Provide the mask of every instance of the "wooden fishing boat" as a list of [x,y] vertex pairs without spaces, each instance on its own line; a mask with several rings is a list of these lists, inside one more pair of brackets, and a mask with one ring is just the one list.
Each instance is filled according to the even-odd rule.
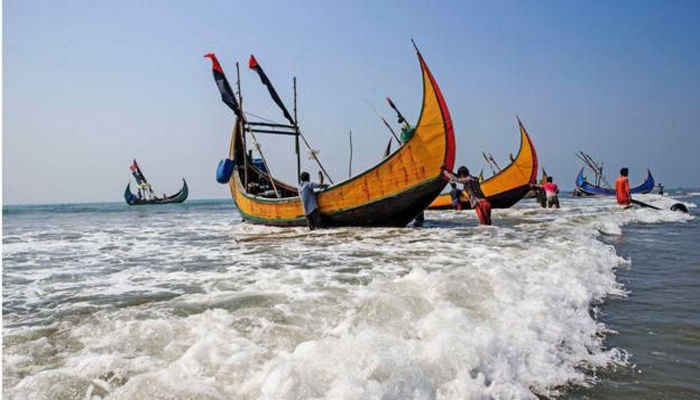
[[[612,196],[616,195],[616,190],[612,188],[607,188],[594,185],[588,182],[584,176],[582,167],[576,179],[576,189],[580,192],[586,195],[605,195]],[[636,187],[630,188],[630,194],[645,194],[651,192],[656,184],[650,170],[647,170],[648,174],[644,182]]]
[[127,204],[132,205],[153,205],[177,203],[182,203],[187,199],[188,195],[188,187],[186,182],[183,177],[183,185],[180,191],[175,194],[170,196],[166,196],[162,198],[154,198],[152,199],[140,198],[132,193],[130,189],[130,183],[128,184],[124,193],[124,198]]
[[[421,113],[413,135],[394,152],[377,165],[361,174],[330,186],[317,194],[318,205],[326,226],[379,226],[396,227],[405,226],[426,208],[442,190],[447,182],[442,176],[440,166],[444,164],[448,168],[454,168],[455,142],[451,117],[441,92],[421,54],[416,50],[422,74],[423,86],[423,100]],[[239,115],[231,138],[229,158],[235,165],[229,185],[232,196],[244,220],[251,223],[278,226],[301,226],[307,223],[296,187],[278,181],[251,163],[245,147],[244,124]],[[276,193],[258,193],[250,187],[272,186]]]
[[[528,193],[531,184],[536,182],[538,163],[536,151],[533,143],[523,124],[518,119],[521,139],[520,148],[514,160],[506,167],[480,184],[484,194],[491,203],[493,208],[508,208],[514,205]],[[447,193],[439,196],[429,205],[428,209],[448,209],[452,208],[451,194]],[[460,198],[463,206],[470,207],[467,193],[463,191]]]

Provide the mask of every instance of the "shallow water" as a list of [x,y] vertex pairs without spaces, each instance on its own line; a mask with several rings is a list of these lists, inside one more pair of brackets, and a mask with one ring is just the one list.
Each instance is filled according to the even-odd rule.
[[[344,228],[310,232],[300,228],[273,228],[242,224],[231,201],[194,201],[179,205],[140,208],[117,204],[11,207],[3,209],[3,396],[10,398],[194,398],[199,399],[278,398],[530,398],[543,397],[612,398],[691,398],[700,394],[696,379],[700,362],[698,218],[681,214],[644,209],[620,211],[610,199],[562,199],[562,210],[541,210],[528,203],[494,213],[495,227],[477,227],[473,212],[428,212],[425,229],[372,229]],[[666,208],[674,201],[649,194],[639,199]],[[676,198],[694,206],[700,198],[685,191]]]

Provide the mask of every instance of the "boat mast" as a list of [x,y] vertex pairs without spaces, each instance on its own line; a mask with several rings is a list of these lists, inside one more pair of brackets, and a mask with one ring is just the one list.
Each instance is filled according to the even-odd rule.
[[[243,129],[243,121],[239,118],[237,123],[239,124],[242,140],[243,146],[244,168],[244,187],[247,191],[248,183],[248,168],[247,145],[246,140],[245,129]],[[241,91],[240,74],[239,62],[236,62],[237,83],[238,99],[240,106],[241,110],[241,114],[244,115],[243,112],[242,95]]]
[[295,149],[297,161],[297,177],[298,183],[301,183],[300,179],[301,169],[301,163],[300,146],[299,139],[300,133],[298,121],[297,110],[297,92],[296,77],[294,77],[293,80],[294,105],[294,118],[295,140]]
[[[350,178],[352,175],[352,167],[353,147],[352,136],[352,132],[350,129],[349,134],[349,151],[350,149],[349,158],[349,168],[348,177]],[[391,137],[390,139],[390,144],[391,142]]]
[[484,151],[482,151],[482,155],[485,160],[492,171],[492,173],[495,175],[497,173],[496,170],[491,162],[491,161]]

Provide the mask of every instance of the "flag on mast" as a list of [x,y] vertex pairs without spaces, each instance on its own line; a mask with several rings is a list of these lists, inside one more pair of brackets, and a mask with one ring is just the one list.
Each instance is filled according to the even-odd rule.
[[215,54],[213,53],[208,53],[204,57],[211,59],[213,74],[216,84],[220,92],[222,100],[240,119],[244,119],[242,112],[234,93]]
[[292,117],[279,96],[271,82],[258,62],[254,56],[255,55],[251,55],[249,62],[249,68],[255,70],[260,78],[262,83],[266,86],[273,100],[283,112],[284,116],[292,125],[296,125],[295,121]]

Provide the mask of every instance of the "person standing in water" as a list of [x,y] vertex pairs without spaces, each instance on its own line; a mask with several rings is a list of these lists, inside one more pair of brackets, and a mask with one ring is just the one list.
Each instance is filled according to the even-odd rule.
[[631,196],[629,183],[628,178],[628,168],[624,167],[620,169],[620,176],[617,178],[615,186],[616,186],[616,192],[617,204],[626,208],[628,208],[631,204]]
[[310,182],[310,176],[308,172],[302,172],[300,175],[299,194],[307,221],[309,230],[313,230],[317,228],[323,228],[323,219],[318,207],[315,189],[321,189],[326,187],[323,184],[323,175],[319,172],[319,182],[321,183]]
[[452,206],[454,210],[461,210],[462,208],[460,200],[460,198],[462,190],[458,189],[456,183],[452,182],[453,183],[450,183],[452,190],[449,192],[452,200]]
[[402,119],[398,122],[401,124],[400,130],[401,129],[400,137],[401,143],[404,143],[408,141],[412,136],[415,130],[408,122]]
[[559,189],[557,184],[553,183],[553,179],[552,175],[547,177],[547,182],[540,186],[535,186],[544,192],[546,199],[546,203],[548,209],[554,207],[556,208],[560,208],[559,199],[558,200]]
[[467,167],[463,166],[459,167],[457,176],[445,169],[444,164],[441,168],[444,175],[453,182],[464,184],[464,188],[469,196],[469,200],[472,208],[475,209],[481,225],[491,225],[491,205],[484,195],[478,178],[470,175]]

